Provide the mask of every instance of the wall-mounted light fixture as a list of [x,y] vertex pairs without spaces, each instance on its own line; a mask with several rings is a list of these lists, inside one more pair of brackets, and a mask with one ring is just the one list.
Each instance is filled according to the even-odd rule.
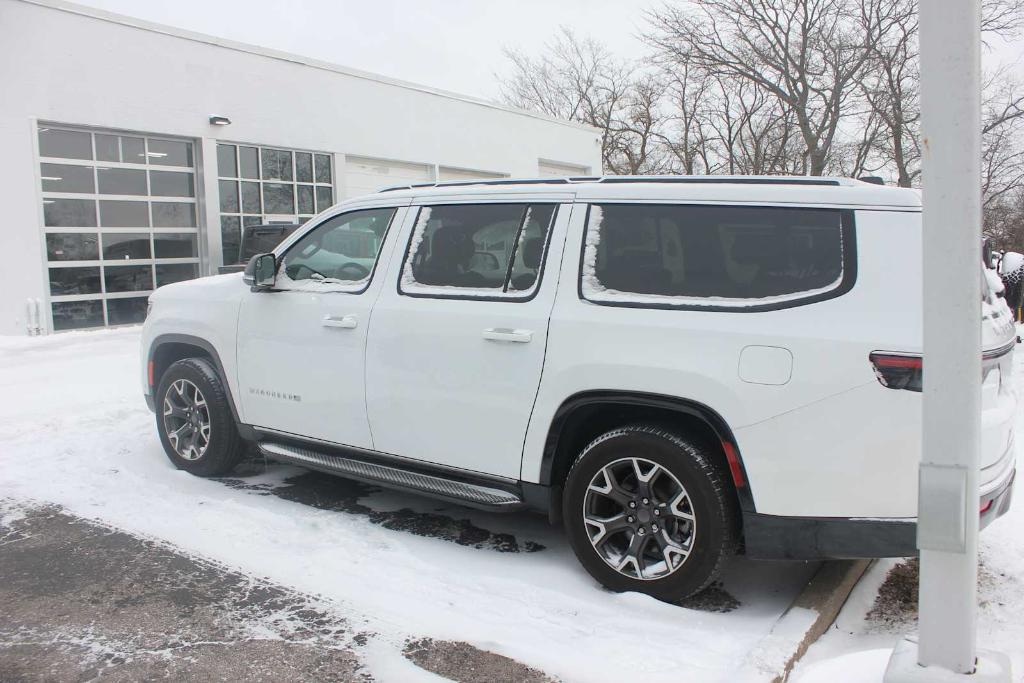
[[223,126],[230,125],[232,121],[228,118],[223,116],[217,116],[213,115],[209,117],[209,123],[212,125]]

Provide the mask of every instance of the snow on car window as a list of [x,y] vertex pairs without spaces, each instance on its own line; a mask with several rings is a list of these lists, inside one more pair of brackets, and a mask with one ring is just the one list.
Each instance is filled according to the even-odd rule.
[[381,246],[396,209],[384,208],[354,211],[338,215],[328,219],[290,246],[281,261],[276,282],[280,288],[308,291],[331,291],[356,292],[364,290],[374,269]]
[[641,304],[741,307],[794,301],[831,291],[841,286],[844,277],[843,212],[835,209],[689,205],[607,204],[591,206],[584,242],[581,287],[585,299],[597,302]]
[[447,296],[492,297],[513,296],[520,298],[534,290],[538,282],[544,250],[556,208],[555,204],[494,204],[439,205],[421,208],[407,254],[401,279],[401,292],[408,293]]

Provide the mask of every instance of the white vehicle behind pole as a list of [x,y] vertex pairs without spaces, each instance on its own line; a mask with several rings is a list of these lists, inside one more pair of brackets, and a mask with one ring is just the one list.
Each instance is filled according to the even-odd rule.
[[[396,189],[342,203],[310,221],[271,253],[255,257],[245,273],[174,284],[154,293],[143,337],[144,389],[170,460],[198,475],[222,474],[235,465],[249,440],[271,458],[492,510],[538,509],[563,524],[582,565],[605,586],[673,599],[703,589],[737,549],[759,558],[846,558],[914,555],[921,420],[921,224],[919,192],[839,178],[607,177],[442,183]],[[996,293],[987,289],[983,320],[983,438],[978,497],[982,525],[1008,509],[1014,475],[1012,353],[1017,340],[1010,312]]]

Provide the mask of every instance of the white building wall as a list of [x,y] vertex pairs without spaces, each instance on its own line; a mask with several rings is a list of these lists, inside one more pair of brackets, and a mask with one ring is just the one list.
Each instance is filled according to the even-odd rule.
[[[186,137],[196,141],[200,222],[206,228],[208,240],[202,240],[205,272],[219,263],[219,221],[215,141],[221,140],[334,153],[335,198],[344,198],[345,157],[367,157],[525,177],[537,177],[541,158],[585,168],[600,173],[599,136],[593,129],[306,59],[156,25],[53,0],[0,0],[0,148],[5,156],[0,168],[0,196],[4,210],[0,236],[5,261],[0,271],[0,335],[26,333],[26,298],[48,296],[36,149],[36,121]],[[209,115],[228,116],[230,126],[210,126]]]

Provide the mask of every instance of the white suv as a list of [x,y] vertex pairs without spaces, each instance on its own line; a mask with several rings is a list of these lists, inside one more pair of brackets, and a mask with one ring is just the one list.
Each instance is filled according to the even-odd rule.
[[[269,458],[492,510],[537,509],[562,522],[581,564],[604,586],[675,599],[706,587],[732,552],[759,558],[841,558],[914,555],[917,479],[921,448],[921,208],[919,192],[844,179],[778,178],[606,177],[452,183],[398,188],[340,204],[307,223],[271,253],[255,257],[245,272],[174,284],[154,292],[143,335],[144,387],[165,450],[176,466],[203,477],[228,473],[251,441]],[[1016,337],[1010,311],[989,287],[984,304],[984,405],[980,513],[984,524],[1007,510],[1014,476],[1012,358]]]

